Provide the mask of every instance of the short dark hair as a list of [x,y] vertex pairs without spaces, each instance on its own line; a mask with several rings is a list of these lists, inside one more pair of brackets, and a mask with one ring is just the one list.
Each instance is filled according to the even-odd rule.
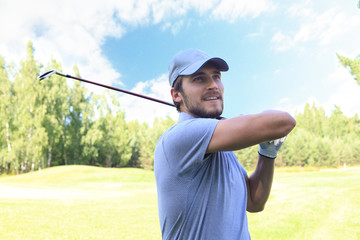
[[[174,90],[178,92],[183,93],[182,82],[183,82],[183,78],[182,76],[178,76],[174,83],[174,87],[173,85]],[[173,100],[173,102],[178,112],[180,112],[180,103]]]

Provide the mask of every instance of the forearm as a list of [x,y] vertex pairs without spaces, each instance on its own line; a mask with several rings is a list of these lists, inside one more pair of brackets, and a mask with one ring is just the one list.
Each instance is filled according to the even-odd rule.
[[272,159],[259,155],[257,166],[254,172],[248,179],[248,201],[247,210],[250,212],[258,212],[263,210],[266,202],[270,194],[271,189],[273,180],[274,172],[274,165],[275,159]]
[[216,127],[208,147],[207,153],[222,151],[232,151],[245,148],[264,142],[284,137],[293,129],[296,124],[295,120],[289,113],[278,111],[272,111],[268,110],[258,114],[244,115],[224,120],[219,122]]

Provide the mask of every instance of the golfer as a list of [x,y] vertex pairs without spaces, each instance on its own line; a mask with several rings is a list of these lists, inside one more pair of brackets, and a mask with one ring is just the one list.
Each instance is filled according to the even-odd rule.
[[[269,196],[272,184],[274,171],[274,162],[278,151],[284,139],[296,125],[295,119],[285,112],[270,110],[258,114],[248,115],[243,115],[229,119],[220,119],[223,109],[223,98],[224,88],[220,72],[229,70],[227,62],[220,58],[213,58],[201,51],[194,49],[189,49],[174,56],[169,66],[169,80],[171,87],[171,94],[177,109],[180,113],[178,122],[164,133],[159,140],[156,146],[154,168],[158,194],[159,219],[163,239],[203,240],[229,240],[250,239],[246,211],[253,212],[262,211]],[[232,151],[249,147],[259,143],[257,168],[254,173],[249,176]]]

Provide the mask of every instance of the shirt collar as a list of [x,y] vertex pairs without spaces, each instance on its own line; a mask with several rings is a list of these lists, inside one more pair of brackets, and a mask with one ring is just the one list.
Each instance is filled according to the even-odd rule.
[[[190,114],[183,112],[181,112],[179,116],[179,120],[178,120],[179,122],[187,120],[197,118],[195,117]],[[221,116],[215,119],[220,120],[224,118],[225,117],[221,117]]]
[[183,112],[181,112],[179,116],[179,122],[191,119],[194,119],[195,117],[187,113]]

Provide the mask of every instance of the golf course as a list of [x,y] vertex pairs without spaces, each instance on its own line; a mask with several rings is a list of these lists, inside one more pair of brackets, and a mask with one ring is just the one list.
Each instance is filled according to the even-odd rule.
[[[156,188],[154,175],[153,171],[133,168],[105,168],[75,165],[48,168],[43,170],[20,175],[0,177],[0,239],[126,239],[162,239],[158,221]],[[248,213],[249,228],[253,240],[268,239],[342,239],[360,239],[360,168],[353,168],[313,170],[287,169],[276,169],[272,191],[265,210],[259,213]]]

